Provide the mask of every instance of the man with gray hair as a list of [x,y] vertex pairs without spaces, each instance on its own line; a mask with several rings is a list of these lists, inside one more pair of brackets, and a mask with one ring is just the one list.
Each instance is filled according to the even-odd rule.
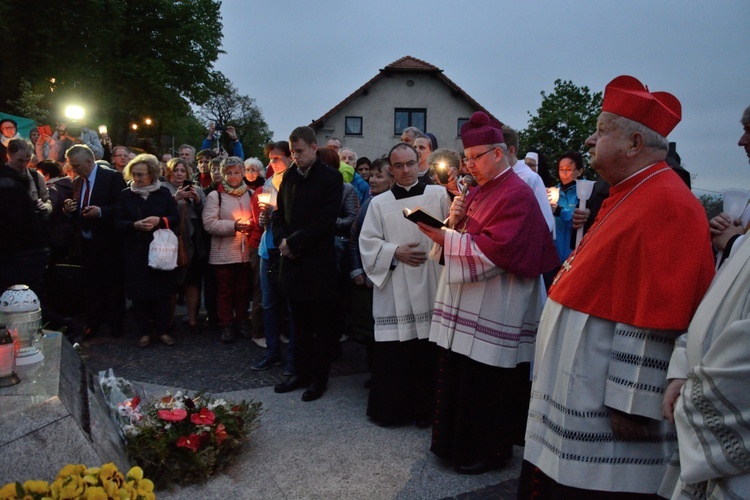
[[534,353],[534,339],[543,304],[541,274],[554,268],[559,264],[550,233],[529,187],[509,168],[502,130],[493,124],[485,113],[477,111],[461,129],[467,168],[479,186],[467,195],[455,196],[448,221],[449,228],[438,229],[422,224],[418,227],[435,243],[431,254],[444,264],[435,301],[429,339],[440,347],[431,451],[443,459],[452,460],[455,470],[461,474],[480,474],[502,466],[512,454],[514,444],[522,444],[525,419],[530,390],[529,365]]
[[[675,470],[667,476],[662,493],[673,498],[747,498],[750,487],[750,464],[747,459],[750,436],[750,346],[746,338],[750,328],[750,244],[746,235],[750,208],[746,208],[742,217],[734,218],[723,212],[710,222],[714,245],[723,251],[725,259],[710,289],[699,306],[686,334],[677,341],[670,363],[668,378],[672,380],[665,393],[662,411],[665,418],[676,423],[679,453],[679,480],[675,487],[669,479],[678,477]],[[744,112],[741,121],[744,130],[738,145],[744,148],[750,159],[750,106]]]
[[419,128],[412,126],[403,129],[400,139],[402,143],[403,142],[410,145],[414,145],[414,141],[419,137],[423,137],[424,134]]
[[611,186],[610,197],[605,201],[594,224],[554,278],[540,322],[534,364],[533,387],[527,423],[524,460],[518,498],[603,498],[618,494],[656,495],[676,446],[674,428],[662,419],[661,406],[670,355],[676,338],[685,331],[714,274],[708,227],[703,207],[665,161],[668,149],[667,135],[681,120],[681,104],[667,92],[651,92],[633,76],[619,76],[607,85],[595,133],[587,139],[592,166]]

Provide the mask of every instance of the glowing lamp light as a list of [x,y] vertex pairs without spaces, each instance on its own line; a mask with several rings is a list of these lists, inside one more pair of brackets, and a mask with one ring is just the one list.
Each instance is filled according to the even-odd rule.
[[557,204],[559,200],[560,191],[559,188],[555,187],[551,187],[547,189],[548,194],[548,198],[551,204]]
[[146,118],[145,120],[145,124],[149,126],[152,124],[152,120],[150,118]]
[[132,130],[136,131],[138,129],[138,125],[135,123],[134,122],[131,126]]
[[83,107],[76,105],[68,105],[65,109],[65,115],[67,119],[74,120],[81,120],[84,116],[85,112]]
[[98,128],[99,134],[102,135],[106,135],[107,133],[107,126],[105,125],[100,125]]
[[0,351],[0,387],[6,387],[14,385],[21,381],[15,372],[16,363],[14,341],[7,329],[3,326],[0,326]]

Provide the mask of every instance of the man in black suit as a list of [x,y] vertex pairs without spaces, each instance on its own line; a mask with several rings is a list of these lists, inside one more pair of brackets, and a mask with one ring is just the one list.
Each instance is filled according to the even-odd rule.
[[296,375],[275,386],[275,392],[284,393],[306,386],[302,401],[314,401],[326,391],[331,353],[338,339],[338,333],[332,325],[335,321],[337,289],[334,235],[337,216],[340,210],[343,193],[343,178],[339,172],[321,162],[317,155],[317,141],[314,131],[309,127],[298,127],[292,133],[289,140],[294,164],[285,172],[278,197],[278,206],[272,217],[272,229],[275,243],[281,254],[280,267],[282,291],[289,302],[294,328],[294,352]]
[[74,181],[74,199],[67,199],[64,203],[64,211],[75,216],[79,225],[82,244],[82,253],[84,296],[86,315],[86,336],[90,337],[98,333],[103,322],[109,322],[111,334],[116,337],[122,335],[125,300],[124,295],[122,241],[114,226],[115,209],[121,193],[126,186],[121,172],[96,165],[94,154],[90,148],[84,145],[73,145],[65,154],[67,161],[78,176]]

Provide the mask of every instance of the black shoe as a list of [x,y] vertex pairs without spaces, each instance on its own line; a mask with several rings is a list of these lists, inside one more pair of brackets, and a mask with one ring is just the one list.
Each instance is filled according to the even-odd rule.
[[292,376],[287,381],[274,385],[274,393],[285,393],[290,392],[303,387],[307,385],[305,381],[296,376]]
[[313,401],[318,399],[325,393],[326,389],[326,385],[322,384],[312,383],[303,393],[301,398],[303,402],[308,402]]
[[220,339],[222,343],[230,343],[234,342],[235,338],[235,334],[230,326],[222,326],[221,329],[221,335]]
[[188,322],[188,328],[191,334],[198,335],[202,333],[200,324],[196,323],[197,324],[189,324]]
[[250,368],[255,371],[264,371],[269,369],[273,366],[276,366],[281,364],[280,358],[263,357],[258,361],[252,364]]
[[474,461],[456,465],[455,470],[458,474],[467,475],[478,475],[483,474],[491,470],[501,468],[497,465],[493,464],[480,460],[476,460]]

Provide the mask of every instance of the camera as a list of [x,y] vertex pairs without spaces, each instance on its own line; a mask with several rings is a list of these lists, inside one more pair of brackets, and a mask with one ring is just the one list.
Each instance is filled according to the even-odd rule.
[[433,164],[434,169],[440,183],[445,185],[449,179],[449,168],[445,161],[440,161]]
[[70,137],[74,137],[76,138],[81,136],[82,130],[82,126],[78,124],[69,124],[64,133]]
[[182,185],[183,189],[191,189],[193,184],[191,180],[187,179],[185,180],[184,180]]
[[214,128],[214,134],[218,135],[224,132],[225,130],[225,126],[220,124],[216,124]]

